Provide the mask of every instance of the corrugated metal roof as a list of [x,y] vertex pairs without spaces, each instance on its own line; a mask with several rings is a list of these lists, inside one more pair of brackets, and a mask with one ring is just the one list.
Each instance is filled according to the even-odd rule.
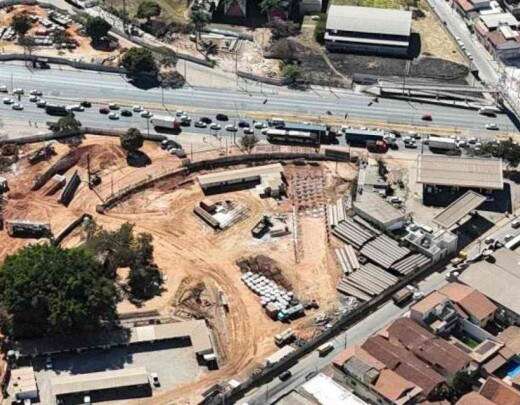
[[439,155],[430,155],[420,154],[418,158],[417,182],[425,184],[450,186],[471,187],[490,189],[503,189],[503,183],[502,160],[498,159],[474,158],[462,157],[454,157]]
[[283,168],[281,164],[277,163],[268,165],[258,166],[251,167],[233,170],[228,170],[220,172],[207,174],[198,176],[199,184],[203,187],[209,187],[217,185],[224,182],[249,178],[250,177],[281,174],[283,172]]
[[384,40],[382,39],[361,38],[353,36],[344,36],[332,35],[328,33],[325,33],[325,40],[329,40],[338,42],[370,44],[373,45],[383,45],[405,47],[409,47],[409,41]]
[[132,386],[149,384],[148,374],[146,368],[142,367],[137,367],[133,368],[129,368],[84,374],[61,376],[55,377],[51,379],[51,388],[54,396],[77,393],[95,391],[107,389]]
[[433,222],[446,229],[450,228],[473,210],[479,207],[487,198],[480,194],[470,190],[447,207],[433,218]]
[[331,5],[329,8],[326,25],[326,30],[333,30],[363,33],[367,33],[402,36],[410,36],[411,27],[412,13],[409,11],[364,7]]

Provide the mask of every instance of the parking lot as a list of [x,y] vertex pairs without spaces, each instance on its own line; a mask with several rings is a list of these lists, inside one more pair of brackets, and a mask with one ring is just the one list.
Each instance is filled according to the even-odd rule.
[[104,350],[92,350],[77,354],[70,353],[51,356],[52,369],[44,357],[38,358],[33,363],[40,392],[40,399],[42,404],[55,404],[51,391],[51,378],[58,375],[79,374],[135,367],[145,367],[149,373],[157,373],[159,377],[160,387],[153,390],[167,389],[179,384],[197,379],[204,370],[197,363],[195,354],[192,346],[182,346],[172,340],[153,343],[137,344],[127,347],[121,347]]

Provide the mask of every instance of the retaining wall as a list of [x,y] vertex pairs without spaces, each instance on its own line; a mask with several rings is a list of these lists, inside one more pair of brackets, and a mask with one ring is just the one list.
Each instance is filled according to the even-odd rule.
[[237,71],[237,75],[242,78],[260,82],[273,85],[279,86],[283,86],[288,84],[288,81],[284,79],[275,78],[271,78],[262,76],[255,75],[247,72],[241,71]]
[[82,224],[85,219],[92,219],[92,216],[89,214],[84,214],[79,217],[73,221],[65,228],[52,240],[52,244],[56,246],[59,246],[63,240],[75,230],[78,226]]

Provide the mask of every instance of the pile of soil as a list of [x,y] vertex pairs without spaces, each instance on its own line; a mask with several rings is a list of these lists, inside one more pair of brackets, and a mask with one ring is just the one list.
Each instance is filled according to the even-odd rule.
[[255,256],[251,256],[238,259],[236,263],[240,269],[242,273],[251,272],[260,274],[274,281],[279,285],[288,290],[292,290],[291,284],[282,273],[282,272],[277,263],[272,259],[263,255],[259,255]]

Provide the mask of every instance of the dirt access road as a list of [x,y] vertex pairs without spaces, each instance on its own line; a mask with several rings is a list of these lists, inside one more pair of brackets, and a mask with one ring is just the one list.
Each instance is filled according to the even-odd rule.
[[[57,196],[45,196],[38,192],[28,192],[36,175],[42,172],[52,163],[69,152],[69,146],[56,144],[57,157],[30,167],[25,158],[18,163],[13,174],[7,175],[11,189],[5,215],[6,219],[28,219],[49,222],[55,234],[84,212],[92,214],[97,223],[111,230],[128,221],[135,224],[136,232],[150,232],[154,237],[154,259],[167,277],[164,293],[138,308],[126,301],[119,303],[120,313],[154,310],[167,314],[175,313],[174,298],[180,286],[187,282],[201,282],[225,294],[229,301],[229,312],[218,319],[209,319],[225,361],[220,370],[206,373],[197,381],[179,386],[169,391],[158,391],[154,397],[138,403],[196,403],[200,398],[200,393],[216,382],[246,376],[268,355],[275,351],[272,336],[288,327],[267,317],[256,296],[242,283],[236,260],[244,256],[263,254],[275,260],[285,276],[291,283],[297,296],[304,299],[316,299],[321,305],[320,311],[334,312],[338,303],[335,287],[340,274],[329,249],[324,216],[316,215],[298,215],[299,236],[303,253],[296,264],[292,234],[269,242],[252,239],[250,230],[263,214],[290,214],[293,206],[287,201],[280,203],[270,199],[261,199],[251,191],[239,191],[210,197],[212,201],[229,200],[249,207],[249,217],[226,231],[215,233],[192,214],[193,207],[205,198],[196,182],[177,187],[175,180],[167,180],[135,195],[103,215],[95,213],[95,206],[114,191],[140,180],[159,171],[178,167],[180,162],[152,143],[146,142],[142,150],[152,159],[152,164],[143,168],[130,168],[116,138],[88,137],[72,151],[81,155],[78,165],[67,172],[68,177],[77,169],[82,179],[86,180],[86,155],[90,153],[91,167],[102,176],[102,184],[95,193],[83,183],[69,207],[57,203]],[[327,199],[332,197],[338,184],[344,189],[346,182],[354,176],[355,169],[346,164],[340,166],[324,164],[322,169],[326,176]],[[9,238],[6,232],[0,232],[0,259],[33,241]],[[304,336],[312,336],[315,330],[313,315],[317,312],[310,312],[307,316],[292,323],[291,327]],[[82,242],[82,233],[78,230],[65,240],[64,246],[76,246]],[[289,166],[293,172],[306,169]],[[35,145],[24,151],[35,150]],[[331,175],[339,172],[341,178]],[[215,301],[207,305],[218,305]]]

